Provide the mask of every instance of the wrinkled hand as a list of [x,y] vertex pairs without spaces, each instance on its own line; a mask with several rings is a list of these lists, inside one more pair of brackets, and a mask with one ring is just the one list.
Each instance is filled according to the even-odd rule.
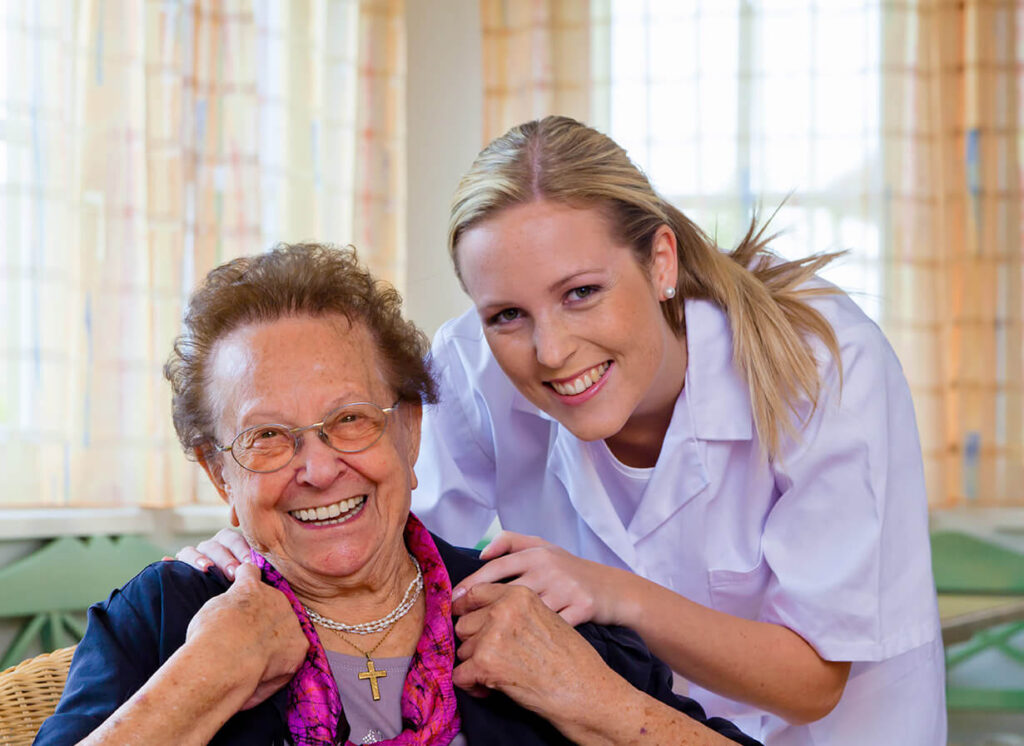
[[279,590],[262,583],[260,570],[250,563],[242,563],[238,569],[236,580],[228,591],[209,600],[191,620],[186,635],[186,645],[209,651],[210,659],[222,668],[229,667],[239,676],[239,686],[252,687],[252,692],[241,709],[248,709],[261,703],[288,683],[302,664],[308,649],[309,643],[287,598]]
[[456,685],[474,695],[481,696],[492,690],[501,691],[522,706],[540,714],[557,727],[578,718],[581,710],[592,706],[600,691],[613,687],[617,678],[589,643],[566,622],[546,606],[534,592],[522,586],[483,583],[475,585],[453,604],[453,612],[460,617],[454,629],[462,642],[456,653],[461,663],[454,668],[453,680]]
[[238,567],[250,558],[250,548],[244,537],[238,532],[224,527],[211,538],[200,542],[197,547],[187,546],[178,551],[175,558],[205,572],[215,564],[229,579],[234,579]]
[[481,553],[481,559],[489,560],[485,566],[461,581],[453,591],[453,599],[478,583],[493,583],[512,578],[510,585],[523,585],[535,591],[549,608],[556,612],[572,627],[589,620],[601,624],[625,624],[624,612],[616,603],[625,596],[622,590],[616,590],[623,571],[579,558],[559,547],[539,538],[503,530]]

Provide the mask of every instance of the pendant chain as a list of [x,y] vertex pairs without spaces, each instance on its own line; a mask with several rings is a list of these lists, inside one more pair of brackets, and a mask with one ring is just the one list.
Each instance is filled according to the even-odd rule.
[[368,650],[363,649],[347,638],[344,634],[337,630],[331,629],[337,637],[353,648],[370,660],[372,655],[389,636],[398,624],[392,624],[376,644]]
[[310,620],[321,626],[334,631],[352,634],[369,635],[389,629],[412,609],[416,602],[423,587],[423,577],[421,568],[415,557],[409,554],[417,573],[408,586],[402,599],[398,606],[388,614],[381,618],[374,621],[351,625],[328,618],[303,605],[303,608]]

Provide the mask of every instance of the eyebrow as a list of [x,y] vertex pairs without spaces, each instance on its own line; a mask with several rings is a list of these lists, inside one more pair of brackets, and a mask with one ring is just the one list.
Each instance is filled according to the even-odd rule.
[[584,275],[603,271],[602,268],[587,268],[573,273],[553,283],[549,288],[549,292],[554,292],[575,280],[577,278]]
[[[277,416],[269,413],[275,410],[262,410],[258,405],[239,417],[237,426],[243,430],[268,424],[287,424],[284,420],[289,418],[281,417],[274,418]],[[321,418],[341,407],[348,404],[364,402],[376,403],[367,395],[362,397],[349,389],[347,393],[336,397],[329,402],[326,409],[317,416]]]
[[[605,271],[604,268],[587,268],[572,273],[553,282],[547,289],[548,293],[553,293],[570,284],[577,278],[584,275]],[[504,308],[518,305],[512,301],[489,301],[477,307],[482,311],[490,311],[491,309]]]

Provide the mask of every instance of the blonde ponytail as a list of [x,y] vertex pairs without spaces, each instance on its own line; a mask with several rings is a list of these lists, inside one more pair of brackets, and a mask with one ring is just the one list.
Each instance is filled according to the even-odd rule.
[[546,199],[581,207],[599,207],[607,212],[616,237],[631,247],[642,266],[650,265],[652,238],[661,225],[668,225],[676,235],[679,276],[675,298],[661,304],[666,320],[676,335],[685,336],[684,300],[688,298],[708,299],[726,310],[733,335],[733,359],[748,384],[756,429],[768,457],[778,457],[785,436],[796,436],[802,424],[794,417],[804,401],[816,408],[822,384],[808,336],[817,336],[838,362],[839,354],[835,333],[825,318],[806,302],[808,297],[837,291],[830,286],[807,285],[810,278],[838,254],[825,254],[783,263],[766,249],[771,238],[753,220],[743,240],[733,252],[725,253],[684,214],[661,198],[619,145],[606,136],[574,120],[555,116],[519,125],[487,146],[461,181],[453,199],[449,224],[449,249],[458,274],[457,244],[464,231],[511,205]]
[[816,255],[784,263],[766,249],[772,236],[765,236],[765,225],[758,228],[755,218],[737,248],[727,254],[720,251],[708,237],[696,230],[686,248],[680,250],[680,276],[678,293],[684,296],[710,299],[726,311],[733,337],[733,360],[747,382],[756,428],[766,451],[773,458],[778,456],[783,437],[797,437],[800,423],[796,420],[800,402],[809,402],[812,414],[819,400],[821,383],[816,360],[807,337],[818,336],[835,360],[839,360],[838,344],[832,327],[818,311],[806,302],[809,297],[837,292],[832,285],[807,285],[818,271],[840,254],[836,253]]

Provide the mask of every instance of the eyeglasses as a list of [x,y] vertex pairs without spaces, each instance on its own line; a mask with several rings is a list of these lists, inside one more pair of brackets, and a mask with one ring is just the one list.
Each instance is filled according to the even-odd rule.
[[291,428],[278,424],[268,424],[255,426],[240,432],[228,446],[212,443],[218,452],[230,451],[236,462],[248,471],[259,473],[274,472],[286,466],[292,460],[299,446],[299,436],[306,431],[315,430],[321,441],[333,449],[343,453],[358,453],[371,447],[382,437],[386,429],[389,415],[397,409],[399,402],[395,402],[391,407],[383,409],[371,402],[357,402],[343,405],[326,415],[322,421],[307,426]]

